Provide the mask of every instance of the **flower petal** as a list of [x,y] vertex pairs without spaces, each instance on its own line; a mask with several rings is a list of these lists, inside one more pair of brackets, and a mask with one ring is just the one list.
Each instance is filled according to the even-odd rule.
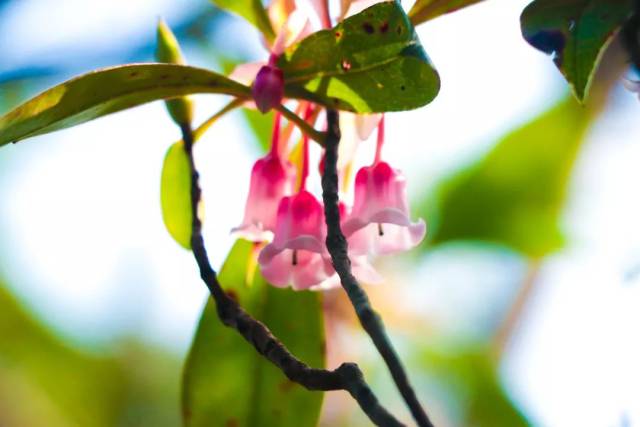
[[368,139],[371,135],[378,125],[383,116],[382,114],[357,114],[355,120],[356,130],[359,138],[363,141]]
[[253,62],[252,63],[248,63],[237,65],[228,77],[229,78],[247,86],[249,86],[252,84],[261,68],[267,63],[263,62]]

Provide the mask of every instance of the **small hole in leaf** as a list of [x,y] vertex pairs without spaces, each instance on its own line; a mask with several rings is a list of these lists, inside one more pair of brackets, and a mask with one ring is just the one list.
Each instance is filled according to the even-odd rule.
[[364,31],[368,34],[373,34],[375,30],[372,24],[368,22],[365,22],[362,26]]
[[380,33],[382,33],[383,34],[387,32],[389,28],[389,26],[388,22],[383,22],[385,23],[381,24],[380,29],[379,27]]

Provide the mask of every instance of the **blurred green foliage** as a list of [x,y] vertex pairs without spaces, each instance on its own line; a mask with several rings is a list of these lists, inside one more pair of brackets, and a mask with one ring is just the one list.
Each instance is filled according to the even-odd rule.
[[266,39],[272,41],[275,37],[275,33],[271,26],[271,23],[261,0],[212,0],[210,1],[220,8],[234,13],[242,17],[257,28],[263,35]]
[[441,389],[440,393],[445,395],[451,418],[456,420],[455,425],[481,427],[522,427],[529,426],[530,422],[510,398],[499,378],[498,365],[489,348],[478,345],[456,345],[448,348],[432,349],[424,349],[417,351],[417,355],[424,370],[423,374],[436,381]]
[[[309,391],[287,379],[281,371],[261,356],[234,330],[223,325],[218,317],[213,302],[209,301],[201,318],[185,368],[183,391],[183,413],[186,425],[192,427],[215,427],[240,426],[263,427],[275,426],[284,427],[313,427],[317,425],[323,397],[322,393]],[[219,279],[224,289],[236,298],[244,309],[260,321],[264,322],[292,353],[312,367],[324,368],[325,344],[323,318],[319,292],[296,292],[290,289],[279,289],[268,284],[255,269],[255,256],[253,244],[240,239],[234,246],[220,272]]]
[[58,337],[34,320],[0,284],[0,374],[0,425],[4,427],[27,427],[36,426],[59,427],[75,426],[92,427],[177,426],[179,422],[178,390],[179,386],[179,362],[163,350],[149,347],[134,341],[123,342],[110,354],[101,351],[99,355],[83,349],[76,348]]
[[560,247],[563,241],[558,222],[564,204],[569,178],[575,159],[591,120],[594,116],[591,111],[580,106],[573,100],[568,98],[525,125],[508,134],[485,156],[478,161],[460,170],[439,184],[435,195],[431,194],[425,197],[419,208],[423,215],[430,217],[431,232],[429,243],[437,244],[455,240],[476,240],[501,244],[534,258],[540,257]]

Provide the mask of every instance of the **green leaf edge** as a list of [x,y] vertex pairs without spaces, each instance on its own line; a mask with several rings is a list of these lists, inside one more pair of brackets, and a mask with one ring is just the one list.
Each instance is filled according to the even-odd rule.
[[[81,124],[116,112],[158,100],[174,98],[195,93],[211,93],[231,95],[241,98],[249,98],[250,88],[217,73],[205,69],[183,65],[154,63],[137,63],[99,69],[78,76],[46,90],[10,111],[0,118],[0,147],[9,143]],[[114,97],[106,95],[98,97],[96,101],[86,102],[67,113],[62,114],[53,110],[63,99],[70,86],[88,79],[97,79],[110,74],[125,73],[132,79],[145,72],[153,73],[146,86],[140,100],[127,102],[122,106],[106,108],[110,103],[119,98],[126,98],[142,92],[138,89],[131,92],[123,92]],[[171,85],[162,82],[172,73],[177,74],[178,82]],[[147,93],[166,88],[166,93],[158,95]],[[43,123],[39,123],[47,113],[55,116]],[[194,72],[199,78],[197,84],[191,83]],[[32,108],[36,113],[26,114]],[[96,88],[100,82],[92,82]],[[47,98],[54,98],[53,103]]]

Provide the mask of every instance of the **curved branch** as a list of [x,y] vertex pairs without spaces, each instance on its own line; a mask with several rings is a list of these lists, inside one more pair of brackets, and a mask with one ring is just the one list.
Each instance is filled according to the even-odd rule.
[[345,390],[357,401],[361,408],[375,425],[383,427],[403,427],[404,425],[394,418],[379,402],[365,381],[362,373],[357,365],[352,363],[344,363],[335,370],[314,369],[295,357],[271,332],[264,324],[250,316],[236,301],[226,294],[218,281],[216,273],[209,262],[201,230],[202,225],[198,215],[198,207],[201,197],[198,172],[195,166],[193,154],[193,132],[190,125],[182,125],[182,130],[185,150],[189,160],[191,180],[192,236],[191,240],[193,253],[199,268],[200,274],[216,304],[218,315],[223,324],[234,329],[263,356],[277,367],[292,381],[310,390],[326,391]]
[[327,123],[328,127],[325,142],[326,153],[322,183],[325,218],[328,232],[326,241],[326,245],[331,257],[333,265],[364,329],[368,334],[386,363],[395,383],[416,421],[420,427],[434,427],[420,404],[406,374],[405,370],[386,333],[384,325],[379,315],[373,310],[367,295],[351,272],[351,264],[347,251],[347,241],[341,229],[339,207],[337,162],[339,141],[341,137],[340,132],[338,114],[335,110],[327,110]]

